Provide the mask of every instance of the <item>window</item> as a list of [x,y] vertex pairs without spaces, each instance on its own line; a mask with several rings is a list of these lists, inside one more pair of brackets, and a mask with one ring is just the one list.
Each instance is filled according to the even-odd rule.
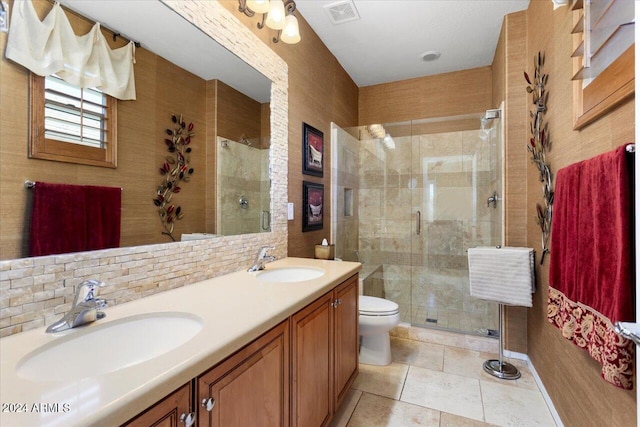
[[627,0],[574,0],[572,8],[574,12],[574,51],[572,55],[574,59],[574,107],[575,129],[580,129],[592,122],[632,97],[634,93],[634,2]]
[[106,167],[116,168],[116,100],[96,89],[83,89],[70,84],[55,76],[42,77],[32,74],[30,87],[31,99],[31,136],[29,156],[35,158]]

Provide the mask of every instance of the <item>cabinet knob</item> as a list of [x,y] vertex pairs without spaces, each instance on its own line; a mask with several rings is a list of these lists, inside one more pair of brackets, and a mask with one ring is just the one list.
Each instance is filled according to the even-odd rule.
[[342,300],[340,299],[336,299],[332,304],[333,308],[337,308],[342,302]]
[[185,424],[186,427],[192,427],[195,423],[196,419],[196,415],[194,411],[189,413],[182,413],[180,417],[180,421]]
[[215,405],[215,399],[213,398],[204,398],[201,403],[202,407],[204,407],[210,413]]

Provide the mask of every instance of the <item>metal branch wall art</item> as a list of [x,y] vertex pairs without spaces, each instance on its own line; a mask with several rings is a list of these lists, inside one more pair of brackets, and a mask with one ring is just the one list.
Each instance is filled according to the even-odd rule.
[[532,161],[536,166],[539,172],[539,178],[542,183],[543,205],[536,203],[537,217],[537,222],[540,227],[542,236],[542,247],[543,251],[540,263],[544,263],[545,255],[550,252],[548,246],[551,227],[552,209],[554,194],[552,183],[552,173],[545,154],[551,149],[551,142],[549,137],[548,124],[544,122],[544,115],[547,109],[548,92],[545,91],[548,75],[541,72],[544,64],[544,55],[540,51],[534,58],[534,75],[533,82],[525,71],[524,76],[528,84],[526,88],[527,92],[532,95],[532,102],[534,107],[530,112],[530,127],[531,137],[526,149],[531,153]]
[[173,234],[175,221],[182,219],[184,215],[182,208],[172,202],[173,196],[181,191],[180,181],[188,182],[194,172],[194,168],[189,168],[191,149],[190,145],[194,127],[193,123],[185,124],[182,115],[172,115],[173,129],[166,129],[167,137],[164,141],[169,152],[159,170],[160,174],[164,176],[162,183],[158,186],[156,196],[153,201],[158,208],[158,213],[164,229],[163,234],[168,235],[173,241],[177,241]]

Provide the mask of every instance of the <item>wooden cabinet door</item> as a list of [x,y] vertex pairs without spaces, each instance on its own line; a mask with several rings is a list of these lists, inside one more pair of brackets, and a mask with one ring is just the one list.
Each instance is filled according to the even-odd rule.
[[248,345],[197,379],[198,395],[198,426],[243,427],[251,426],[270,427],[289,427],[289,322],[285,321]]
[[133,419],[123,425],[123,427],[175,427],[186,426],[181,420],[182,415],[186,416],[189,414],[191,405],[191,383],[188,383],[168,396]]
[[334,294],[336,303],[334,311],[335,317],[335,397],[334,406],[337,409],[348,391],[358,372],[358,324],[359,320],[358,301],[358,276],[354,276],[346,281],[335,289]]
[[328,424],[333,414],[333,307],[333,290],[292,316],[292,418],[292,425],[298,427],[318,427]]

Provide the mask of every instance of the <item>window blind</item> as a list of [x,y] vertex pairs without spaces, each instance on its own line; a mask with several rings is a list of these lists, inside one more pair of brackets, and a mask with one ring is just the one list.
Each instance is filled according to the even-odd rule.
[[582,41],[574,51],[572,56],[582,58],[582,65],[574,75],[572,80],[586,80],[595,78],[611,64],[634,43],[634,1],[624,0],[574,0],[572,10],[582,10],[582,14],[571,33],[582,35]]

